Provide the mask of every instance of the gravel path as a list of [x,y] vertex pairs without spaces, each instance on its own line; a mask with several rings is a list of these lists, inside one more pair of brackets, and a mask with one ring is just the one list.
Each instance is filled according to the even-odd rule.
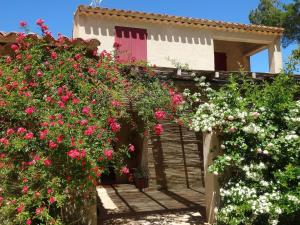
[[122,218],[110,219],[103,222],[103,225],[204,225],[204,223],[200,213],[196,211],[184,211],[186,212],[181,212],[162,214],[157,214],[149,215],[141,217],[130,217]]

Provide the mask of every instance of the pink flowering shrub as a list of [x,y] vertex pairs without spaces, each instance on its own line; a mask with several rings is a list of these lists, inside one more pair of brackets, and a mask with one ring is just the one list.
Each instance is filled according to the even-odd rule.
[[161,135],[164,130],[163,131],[163,126],[160,124],[156,124],[158,125],[155,125],[153,129],[156,135],[159,135],[157,136]]
[[[148,68],[144,68],[142,76],[138,77],[122,72],[122,66],[117,63],[112,55],[104,51],[99,55],[85,47],[72,44],[72,40],[60,36],[57,40],[53,38],[43,20],[38,20],[37,25],[42,29],[43,37],[39,37],[22,33],[18,34],[16,43],[11,45],[14,55],[0,58],[0,166],[0,224],[66,224],[61,215],[62,210],[68,202],[79,201],[90,197],[89,189],[101,182],[101,175],[109,170],[109,165],[113,165],[118,173],[128,174],[129,170],[122,160],[136,150],[133,145],[126,146],[116,149],[114,143],[118,141],[116,137],[122,126],[121,120],[131,120],[130,113],[127,109],[125,99],[129,100],[150,131],[154,130],[156,135],[160,135],[163,131],[162,125],[158,123],[159,119],[175,118],[176,108],[183,100],[174,91],[170,92],[168,84],[161,83]],[[26,22],[22,21],[19,26],[26,27]]]

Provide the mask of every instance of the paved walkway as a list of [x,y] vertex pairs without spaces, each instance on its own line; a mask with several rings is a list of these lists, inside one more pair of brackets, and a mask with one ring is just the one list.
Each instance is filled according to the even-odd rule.
[[154,214],[142,217],[118,218],[106,220],[101,224],[106,225],[204,225],[202,216],[201,215],[198,211],[181,211],[183,212],[160,214]]
[[204,218],[203,216],[205,211],[204,204],[204,194],[202,190],[194,190],[186,188],[177,190],[162,190],[150,189],[141,191],[137,189],[132,185],[123,184],[121,185],[113,185],[97,188],[98,196],[98,209],[99,225],[148,225],[157,224],[162,225],[166,224],[171,225],[202,225]]

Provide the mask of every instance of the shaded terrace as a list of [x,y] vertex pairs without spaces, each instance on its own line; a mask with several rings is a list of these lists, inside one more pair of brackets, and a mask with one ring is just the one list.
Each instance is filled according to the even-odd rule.
[[145,216],[156,214],[174,213],[189,210],[193,210],[199,212],[199,216],[204,222],[205,218],[204,195],[204,189],[193,190],[191,189],[162,190],[148,189],[140,191],[130,184],[120,184],[116,185],[102,186],[97,188],[98,198],[98,224],[102,224],[105,221],[114,218],[120,218],[127,217],[125,218]]

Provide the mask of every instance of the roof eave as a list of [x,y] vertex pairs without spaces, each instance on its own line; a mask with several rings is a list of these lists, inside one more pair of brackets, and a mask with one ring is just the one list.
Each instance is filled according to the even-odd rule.
[[77,9],[75,13],[81,15],[81,14],[90,15],[98,15],[112,17],[116,17],[121,18],[119,17],[130,18],[136,20],[145,20],[149,22],[171,23],[179,25],[191,26],[212,29],[216,30],[217,29],[232,31],[251,32],[281,36],[284,32],[284,28],[275,27],[271,27],[251,24],[251,25],[246,24],[232,23],[220,21],[216,21],[204,19],[199,19],[183,17],[174,16],[159,14],[147,13],[135,11],[130,11],[114,9],[103,8],[97,7],[93,8],[88,6],[80,5]]

